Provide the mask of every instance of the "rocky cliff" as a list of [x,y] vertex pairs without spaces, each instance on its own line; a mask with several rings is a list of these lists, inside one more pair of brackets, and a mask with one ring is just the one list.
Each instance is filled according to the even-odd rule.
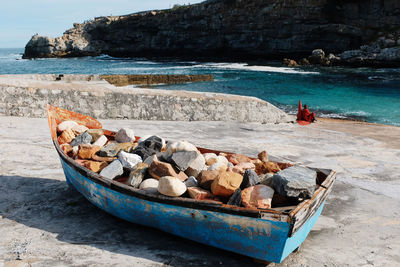
[[26,46],[24,58],[49,57],[93,56],[103,54],[119,57],[148,56],[163,56],[200,58],[205,57],[221,58],[225,57],[263,59],[290,57],[298,57],[310,54],[313,49],[320,48],[331,53],[337,53],[358,48],[362,45],[376,41],[379,36],[400,29],[400,1],[396,0],[210,0],[196,5],[184,6],[167,10],[142,12],[123,16],[100,17],[82,24],[75,23],[73,28],[66,31],[62,37],[52,38],[35,35]]

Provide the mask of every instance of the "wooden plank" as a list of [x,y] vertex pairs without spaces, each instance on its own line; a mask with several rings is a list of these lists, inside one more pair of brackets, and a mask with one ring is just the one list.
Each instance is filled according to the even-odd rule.
[[308,219],[314,215],[321,205],[326,198],[329,192],[328,190],[322,187],[320,187],[315,193],[314,195],[311,199],[303,201],[296,209],[289,214],[290,217],[293,225],[290,233],[289,236],[292,236]]

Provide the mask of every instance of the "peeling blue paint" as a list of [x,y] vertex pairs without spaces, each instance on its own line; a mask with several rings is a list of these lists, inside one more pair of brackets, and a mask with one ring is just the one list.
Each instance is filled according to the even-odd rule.
[[323,202],[318,211],[289,239],[290,223],[286,222],[281,222],[211,211],[194,209],[155,202],[120,193],[102,185],[94,182],[81,174],[61,159],[67,182],[74,187],[96,206],[113,215],[125,220],[135,223],[156,228],[166,232],[212,246],[265,261],[280,263],[304,241],[322,211]]

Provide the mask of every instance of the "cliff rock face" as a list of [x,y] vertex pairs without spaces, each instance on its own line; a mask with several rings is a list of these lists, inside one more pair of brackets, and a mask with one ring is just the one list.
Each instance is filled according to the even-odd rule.
[[194,5],[165,10],[144,12],[115,17],[101,17],[82,24],[76,24],[61,37],[53,38],[34,35],[25,48],[25,58],[46,57],[93,56],[104,54],[120,57],[141,56],[177,56],[197,58],[202,56],[219,57],[274,58],[308,55],[312,49],[321,48],[332,53],[340,53],[346,50],[358,49],[362,45],[375,41],[381,32],[389,32],[400,27],[400,1],[396,0],[228,0],[213,0]]

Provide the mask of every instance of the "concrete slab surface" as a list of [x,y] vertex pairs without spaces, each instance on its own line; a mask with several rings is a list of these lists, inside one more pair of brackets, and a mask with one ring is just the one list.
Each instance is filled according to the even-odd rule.
[[[298,253],[292,253],[281,265],[273,264],[269,266],[400,266],[400,128],[351,122],[321,120],[309,126],[301,126],[294,124],[268,124],[248,123],[104,120],[104,128],[117,129],[122,126],[133,128],[137,135],[157,134],[169,140],[186,139],[196,145],[254,155],[265,149],[276,159],[302,163],[313,167],[332,168],[338,171],[337,181],[320,218]],[[264,266],[249,258],[203,245],[167,234],[157,230],[125,222],[107,214],[93,206],[74,190],[67,186],[58,157],[52,144],[46,120],[14,117],[0,117],[0,267],[15,266]]]

